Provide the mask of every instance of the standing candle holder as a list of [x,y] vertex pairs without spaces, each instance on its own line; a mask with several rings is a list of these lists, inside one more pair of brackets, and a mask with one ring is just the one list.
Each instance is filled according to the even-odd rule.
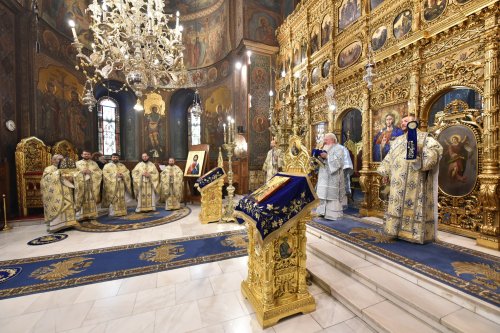
[[4,193],[2,196],[3,200],[3,204],[4,220],[4,226],[2,230],[10,230],[13,228],[7,224],[6,211],[6,196]]
[[233,181],[232,158],[233,154],[236,147],[235,140],[235,128],[234,119],[228,117],[227,129],[224,123],[224,143],[222,147],[226,150],[228,159],[228,170],[227,174],[228,180],[228,185],[227,190],[228,194],[226,203],[221,221],[227,223],[232,222],[236,222],[236,218],[234,216],[234,194],[235,188],[233,185]]

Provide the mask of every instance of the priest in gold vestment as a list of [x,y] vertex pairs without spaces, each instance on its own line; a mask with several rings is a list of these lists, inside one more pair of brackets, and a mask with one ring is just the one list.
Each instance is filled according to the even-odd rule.
[[75,175],[75,201],[77,216],[80,220],[93,219],[97,217],[97,205],[100,201],[100,186],[102,179],[102,171],[96,162],[91,159],[91,151],[83,150],[81,155],[83,159],[76,162],[76,167],[78,171]]
[[137,205],[136,212],[141,212],[156,211],[156,205],[159,181],[159,173],[154,163],[149,161],[149,155],[146,153],[142,153],[142,161],[138,163],[132,171],[132,175],[135,195],[137,200]]
[[131,195],[131,179],[129,171],[125,165],[119,162],[119,155],[113,152],[111,159],[111,163],[106,164],[103,169],[103,183],[104,181],[103,192],[102,207],[109,208],[109,216],[123,216],[127,215],[126,194]]
[[52,157],[52,164],[44,169],[43,175],[40,183],[41,187],[42,198],[44,206],[44,215],[47,226],[47,231],[53,233],[77,225],[75,215],[75,211],[73,195],[73,178],[70,172],[60,169],[63,159],[62,155],[57,154]]
[[438,164],[443,152],[442,146],[426,132],[417,131],[417,148],[418,156],[416,160],[406,160],[407,148],[407,124],[416,118],[410,114],[402,119],[401,127],[405,134],[398,137],[391,144],[390,150],[380,165],[377,171],[383,178],[384,184],[390,180],[390,190],[388,206],[384,223],[384,233],[411,242],[423,244],[435,240],[437,223],[437,176]]
[[175,158],[169,158],[168,163],[165,169],[161,172],[160,179],[161,186],[160,193],[161,201],[165,201],[165,210],[174,210],[182,208],[180,204],[183,196],[183,172],[175,163]]

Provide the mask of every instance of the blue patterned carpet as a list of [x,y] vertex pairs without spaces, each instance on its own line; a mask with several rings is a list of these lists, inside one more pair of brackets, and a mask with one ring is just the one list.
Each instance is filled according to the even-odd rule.
[[47,291],[122,278],[221,260],[247,255],[247,238],[245,230],[238,230],[169,240],[152,242],[105,248],[54,255],[4,261],[0,262],[0,299]]
[[133,208],[128,209],[128,215],[121,217],[112,217],[105,215],[94,220],[83,221],[75,228],[81,231],[92,232],[109,232],[135,230],[152,227],[176,221],[190,214],[191,210],[187,207],[180,208],[182,209],[171,211],[166,211],[161,208],[154,212],[138,213],[137,214]]
[[340,220],[331,221],[320,218],[314,218],[309,225],[380,256],[418,272],[473,296],[500,307],[500,258],[495,256],[440,241],[423,245],[397,240],[391,240],[381,232],[381,226],[352,219],[347,216]]

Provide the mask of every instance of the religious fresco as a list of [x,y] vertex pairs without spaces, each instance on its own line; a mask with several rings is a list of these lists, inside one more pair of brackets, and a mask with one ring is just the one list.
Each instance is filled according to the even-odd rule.
[[404,36],[410,32],[412,24],[412,13],[410,10],[406,10],[397,15],[397,16],[394,21],[393,26],[393,32],[394,36],[398,39]]
[[213,152],[218,153],[218,147],[223,144],[223,125],[227,120],[227,116],[232,114],[233,109],[232,106],[232,95],[231,90],[228,85],[222,84],[212,91],[208,93],[208,97],[204,101],[204,105],[203,107],[204,111],[201,117],[201,142],[210,145],[210,151]]
[[356,62],[359,58],[361,54],[362,50],[362,45],[360,41],[354,41],[356,42],[352,43],[346,47],[339,53],[338,58],[338,65],[340,69],[345,68],[350,66]]
[[180,13],[181,15],[185,15],[195,13],[209,8],[225,0],[164,0],[165,4],[164,11],[168,11],[172,8],[176,8]]
[[328,15],[326,15],[323,20],[322,24],[321,33],[321,46],[324,46],[329,41],[331,37],[332,23],[331,17]]
[[[82,104],[80,96],[82,95],[83,87],[75,76],[62,67],[50,65],[46,68],[40,68],[38,73],[37,96],[37,119],[36,136],[49,144],[65,139],[73,143],[78,150],[80,150],[85,147],[91,147],[93,139],[95,135],[92,131],[95,114],[89,112],[87,107]],[[55,127],[59,131],[53,131]]]
[[375,30],[375,31],[372,35],[371,43],[373,51],[376,51],[383,47],[387,39],[387,27],[383,26],[382,26]]
[[41,11],[41,17],[51,26],[64,34],[68,37],[72,38],[71,30],[68,25],[68,21],[71,19],[75,21],[76,25],[76,29],[80,42],[87,44],[91,40],[89,28],[90,17],[86,12],[86,10],[91,1],[87,0],[42,0],[40,11]]
[[157,156],[162,156],[166,149],[165,150],[166,135],[164,125],[164,121],[166,114],[166,106],[162,96],[156,93],[149,93],[144,100],[144,111],[143,118],[144,129],[145,149],[152,157]]
[[424,19],[427,21],[431,21],[435,19],[441,15],[444,11],[446,7],[447,1],[448,0],[423,0],[422,3]]
[[217,78],[218,72],[216,67],[213,67],[208,70],[207,75],[209,83],[210,83],[214,82]]
[[343,0],[338,10],[338,27],[339,31],[344,29],[359,18],[361,15],[361,0]]
[[402,135],[403,131],[400,127],[400,122],[402,118],[408,111],[408,104],[405,102],[381,108],[373,112],[373,138],[372,161],[380,163],[389,151],[391,142],[398,136]]
[[255,10],[247,16],[245,16],[249,18],[246,25],[247,32],[246,35],[252,40],[266,44],[271,45],[277,44],[275,36],[275,32],[279,23],[277,19],[271,15],[261,11]]
[[384,2],[384,0],[370,0],[370,6],[371,10],[373,10],[378,7],[378,6]]
[[[269,10],[279,13],[281,12],[281,1],[271,0],[253,0],[249,2],[253,2],[256,5],[264,7]],[[290,1],[284,1],[287,2],[292,2]]]
[[478,172],[478,145],[474,133],[468,126],[462,125],[453,125],[446,128],[438,135],[437,139],[443,148],[443,156],[439,163],[439,171],[438,182],[440,190],[448,195],[458,197],[467,195],[473,190],[476,184]]
[[185,46],[184,61],[186,68],[191,68],[204,67],[215,63],[227,55],[230,50],[230,45],[228,29],[228,22],[227,5],[222,5],[214,12],[206,16],[196,20],[182,22],[184,27],[183,42]]
[[252,106],[249,110],[248,142],[249,152],[249,169],[261,169],[269,149],[270,136],[269,129],[269,98],[268,94],[271,80],[270,75],[271,57],[266,55],[254,54],[252,57],[252,62],[249,69],[249,86],[248,93],[252,95]]

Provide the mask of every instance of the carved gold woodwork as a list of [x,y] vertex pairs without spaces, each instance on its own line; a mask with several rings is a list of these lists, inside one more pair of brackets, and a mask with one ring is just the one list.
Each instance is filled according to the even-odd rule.
[[63,140],[56,143],[55,143],[51,150],[52,150],[52,155],[59,154],[65,157],[68,157],[73,160],[76,161],[79,159],[78,152],[74,145],[66,140]]
[[51,159],[50,148],[41,140],[35,137],[28,137],[20,141],[16,148],[15,158],[16,162],[16,173],[18,193],[18,201],[19,213],[23,216],[28,216],[28,208],[43,208],[42,196],[40,190],[40,182],[44,169],[51,164]]
[[[277,78],[276,85],[293,86],[293,75],[298,71],[309,78],[306,89],[301,91],[309,102],[308,111],[309,125],[328,121],[329,131],[341,134],[342,117],[349,108],[356,108],[363,112],[362,124],[363,154],[360,180],[365,196],[361,211],[363,215],[383,216],[386,204],[380,198],[386,190],[379,182],[378,176],[375,171],[379,163],[372,162],[373,116],[372,110],[407,102],[409,112],[414,112],[420,119],[421,130],[428,130],[428,112],[430,105],[444,93],[456,87],[469,87],[482,95],[484,107],[482,115],[474,115],[472,120],[482,127],[482,137],[483,153],[479,161],[484,169],[478,177],[477,192],[467,200],[450,199],[445,206],[458,208],[452,211],[456,223],[465,226],[452,231],[476,237],[479,245],[499,248],[500,230],[500,213],[498,194],[500,186],[500,113],[498,92],[499,70],[500,2],[496,0],[476,0],[461,4],[456,1],[448,1],[440,15],[430,17],[425,15],[423,0],[410,2],[401,0],[385,1],[371,11],[369,3],[363,2],[360,17],[342,31],[334,28],[331,41],[312,55],[309,51],[306,58],[298,66],[286,68],[286,78]],[[277,37],[280,47],[278,62],[285,61],[284,56],[293,55],[293,46],[300,43],[311,34],[327,14],[332,18],[332,26],[338,28],[340,2],[324,0],[310,0],[301,2],[278,29]],[[371,35],[381,26],[387,27],[387,38],[383,46],[375,51],[375,76],[372,91],[367,91],[363,77]],[[363,43],[360,58],[347,68],[338,68],[338,54],[357,39]],[[412,10],[411,32],[398,39],[394,36],[393,23],[396,16],[404,10]],[[324,90],[328,84],[335,84],[337,105],[337,118],[330,119],[331,115],[325,108]],[[331,60],[330,75],[313,86],[310,81],[313,69],[321,66],[326,59]],[[470,207],[472,212],[480,206],[480,222],[477,217],[465,223],[458,207]],[[294,105],[291,98],[287,111],[291,115]],[[475,202],[487,202],[473,207]],[[311,142],[304,140],[310,150]]]
[[262,243],[259,232],[253,223],[246,223],[249,241],[248,248],[248,275],[241,285],[242,293],[252,306],[255,311],[258,322],[265,328],[275,324],[281,319],[299,313],[309,313],[316,309],[315,300],[308,292],[306,282],[306,224],[311,218],[309,211],[299,219],[293,227],[266,243]]
[[[484,225],[483,214],[487,214],[490,208],[498,207],[498,204],[491,201],[495,194],[490,194],[490,187],[485,184],[480,184],[480,180],[477,176],[483,172],[483,162],[484,158],[483,141],[483,127],[482,114],[481,110],[469,109],[468,104],[460,100],[455,100],[446,105],[444,110],[436,113],[435,125],[430,129],[432,133],[438,135],[448,128],[459,125],[464,126],[469,129],[474,135],[477,146],[475,151],[467,152],[472,156],[476,155],[477,161],[476,181],[471,191],[464,195],[455,195],[446,192],[440,186],[439,193],[438,205],[439,230],[448,231],[469,237],[478,238],[481,232],[494,235],[495,230],[491,231]],[[445,146],[444,156],[446,157],[448,147]],[[441,160],[442,163],[447,160]]]
[[307,149],[302,143],[301,136],[293,135],[289,137],[288,148],[284,154],[284,166],[283,171],[289,173],[295,173],[308,174],[310,171],[310,157]]
[[222,189],[226,175],[224,175],[216,180],[210,184],[200,189],[196,183],[195,186],[201,194],[201,209],[199,214],[199,218],[202,224],[207,224],[211,222],[218,222],[222,217],[222,206],[223,202],[222,195]]

